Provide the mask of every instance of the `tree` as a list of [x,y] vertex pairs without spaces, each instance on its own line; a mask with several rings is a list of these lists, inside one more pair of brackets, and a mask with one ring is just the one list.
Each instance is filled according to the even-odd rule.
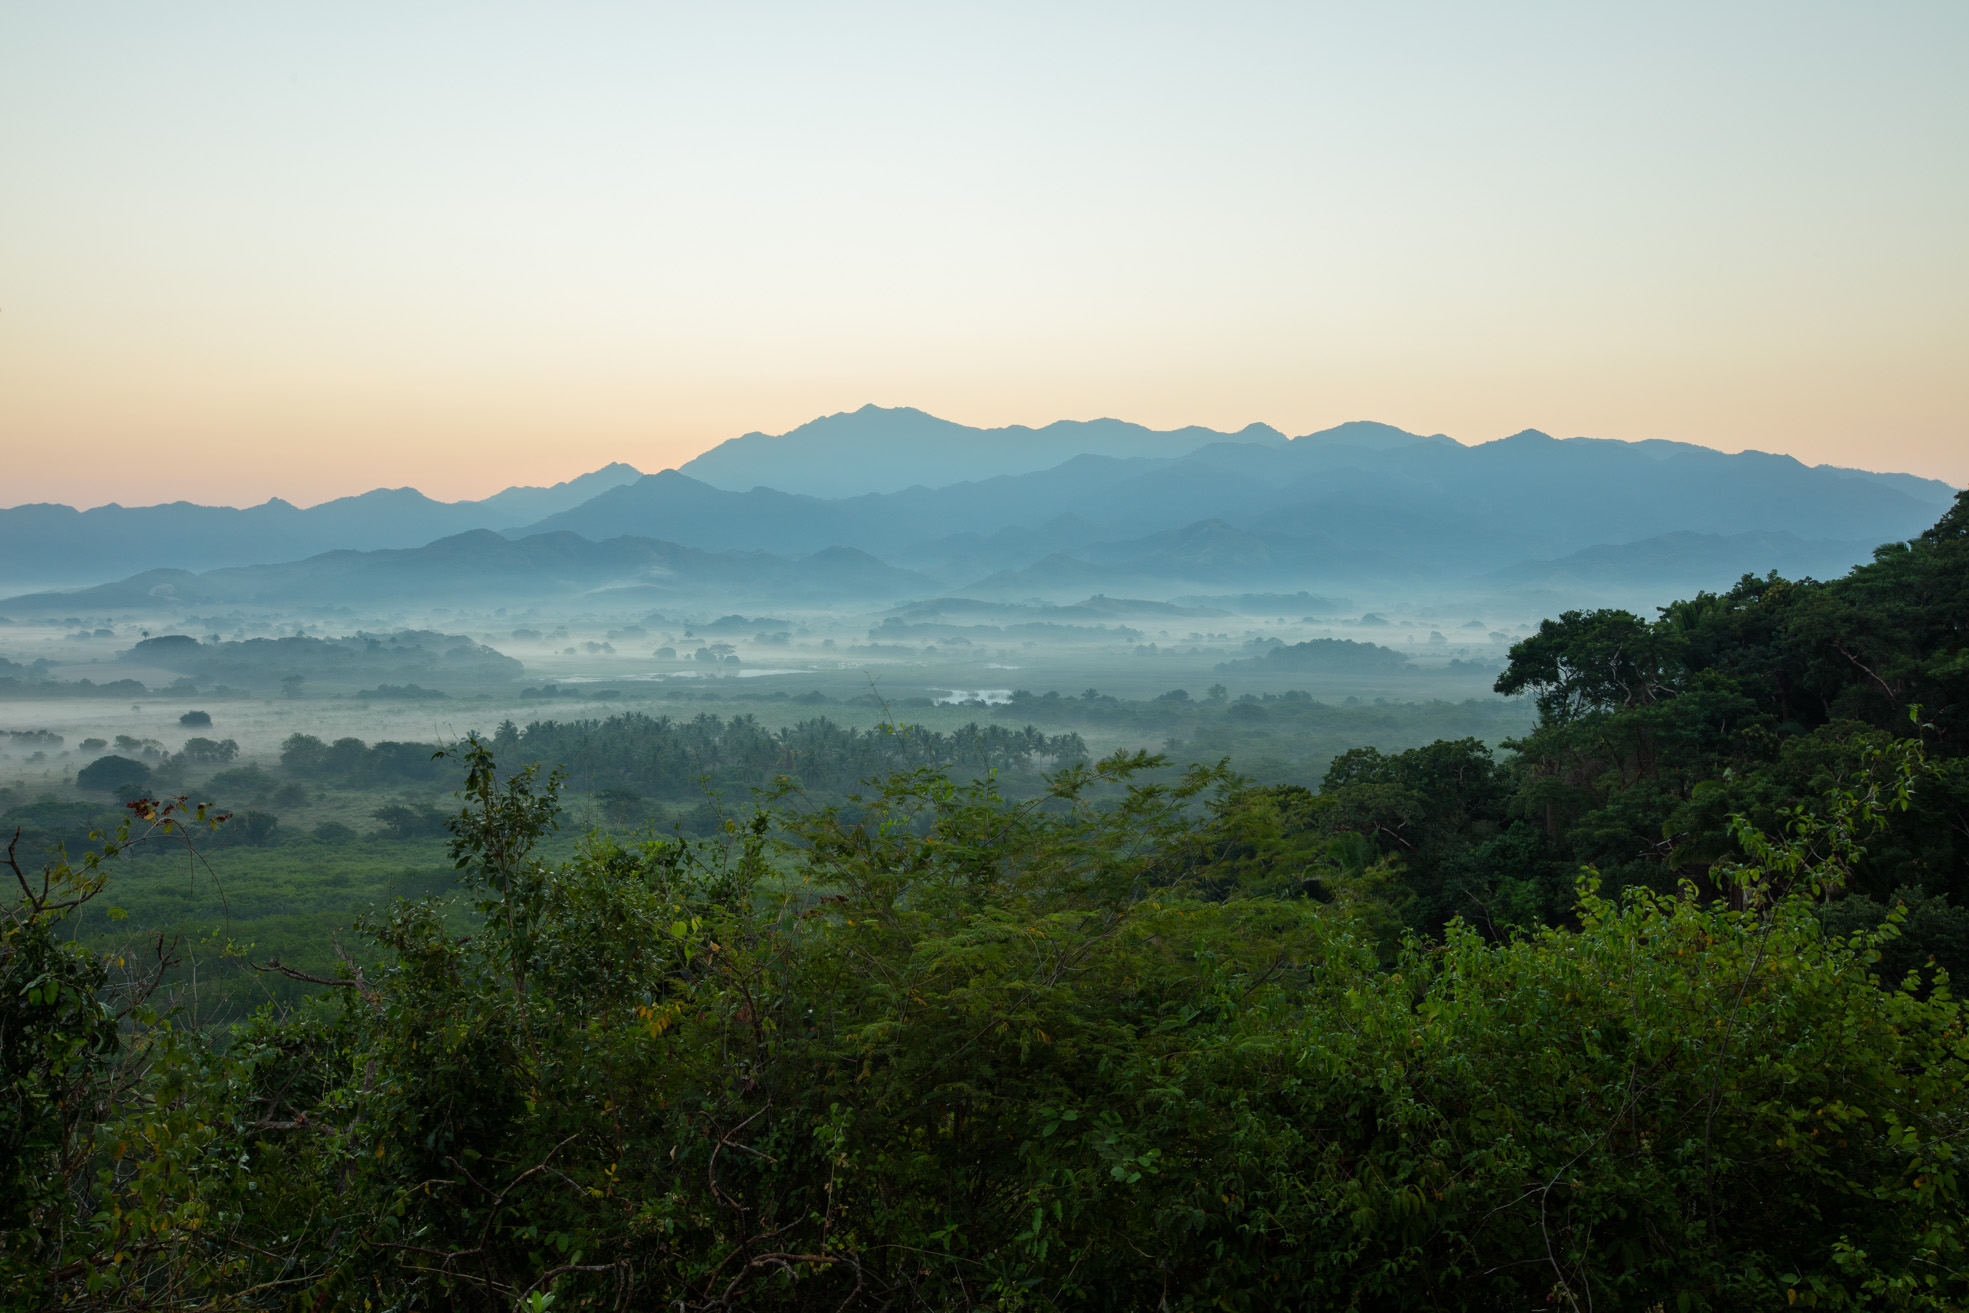
[[114,860],[134,849],[170,844],[190,849],[194,833],[216,829],[226,817],[178,801],[131,804],[128,818],[75,861],[60,853],[36,872],[24,864],[18,831],[7,845],[4,863],[18,892],[0,917],[0,1239],[0,1287],[8,1307],[33,1308],[80,1302],[111,1306],[130,1272],[176,1267],[185,1240],[182,1192],[162,1201],[130,1199],[107,1229],[93,1211],[122,1175],[119,1124],[133,1114],[148,1114],[151,1144],[190,1171],[208,1138],[179,1141],[167,1101],[159,1103],[158,1060],[169,1061],[178,1043],[166,1008],[157,1007],[159,985],[175,962],[175,942],[160,936],[107,953],[89,953],[68,932],[76,916],[105,892]]
[[1529,690],[1534,693],[1542,720],[1561,725],[1592,712],[1651,705],[1676,692],[1678,646],[1675,634],[1658,629],[1623,610],[1598,610],[1590,612],[1568,611],[1557,620],[1543,620],[1537,633],[1513,647],[1509,666],[1494,684],[1497,692],[1510,695]]
[[236,759],[239,751],[238,743],[230,738],[216,741],[209,738],[194,737],[188,739],[174,759],[185,764],[200,765],[227,764]]
[[117,755],[108,755],[97,759],[77,772],[76,784],[84,790],[113,793],[120,798],[127,795],[133,797],[147,787],[150,775],[150,767],[142,761]]

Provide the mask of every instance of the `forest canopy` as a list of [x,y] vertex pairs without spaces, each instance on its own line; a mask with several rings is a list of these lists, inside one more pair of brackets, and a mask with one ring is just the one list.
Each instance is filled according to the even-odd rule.
[[1253,847],[1248,861],[1289,862],[1339,836],[1356,836],[1375,860],[1389,863],[1401,922],[1432,936],[1458,918],[1494,937],[1571,919],[1577,873],[1591,867],[1611,890],[1630,886],[1672,896],[1687,882],[1712,893],[1717,864],[1748,857],[1731,832],[1733,815],[1774,833],[1796,812],[1870,779],[1868,762],[1897,741],[1923,744],[1931,773],[1855,860],[1825,918],[1846,930],[1876,924],[1896,904],[1909,910],[1900,938],[1886,952],[1900,968],[1934,959],[1961,974],[1969,967],[1969,507],[1963,500],[1912,543],[1889,544],[1844,578],[1825,582],[1745,577],[1733,589],[1667,605],[1653,621],[1619,610],[1564,613],[1515,646],[1496,690],[1534,698],[1538,723],[1499,754],[1474,737],[1396,752],[1360,747],[1335,756],[1316,791],[1290,786],[1248,790],[1239,799],[1254,831],[1277,836]]

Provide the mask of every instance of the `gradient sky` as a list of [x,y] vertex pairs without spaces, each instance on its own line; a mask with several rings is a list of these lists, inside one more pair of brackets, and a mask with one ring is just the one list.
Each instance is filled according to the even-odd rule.
[[405,483],[449,499],[561,479],[619,458],[654,471],[746,430],[776,431],[870,401],[991,425],[1110,415],[1162,427],[1268,422],[1293,434],[1360,417],[1481,442],[1516,430],[1682,440],[1969,481],[1969,4],[1121,4],[833,5],[62,3],[0,9],[0,503],[315,500]]

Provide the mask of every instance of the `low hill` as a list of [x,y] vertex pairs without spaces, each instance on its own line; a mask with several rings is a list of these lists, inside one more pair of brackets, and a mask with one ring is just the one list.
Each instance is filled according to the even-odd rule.
[[667,470],[611,489],[578,506],[541,520],[520,531],[529,534],[572,532],[597,540],[618,536],[653,537],[708,549],[807,553],[840,543],[863,545],[881,534],[871,534],[850,505],[763,487],[740,492],[721,489],[675,470]]
[[759,552],[710,552],[646,538],[617,537],[598,543],[569,532],[533,535],[515,541],[481,529],[412,549],[328,552],[297,562],[206,571],[153,571],[95,588],[17,596],[0,603],[7,614],[20,616],[109,611],[157,611],[186,606],[275,605],[285,608],[355,604],[568,602],[586,596],[604,599],[711,597],[853,601],[888,600],[934,590],[930,580],[845,547],[794,558]]
[[1227,673],[1257,669],[1328,674],[1388,673],[1406,668],[1410,658],[1404,653],[1373,643],[1344,639],[1321,638],[1294,644],[1272,647],[1258,657],[1221,663],[1215,669]]
[[255,690],[271,689],[297,674],[311,686],[409,680],[445,687],[495,685],[519,680],[525,673],[522,663],[466,636],[406,630],[379,634],[360,633],[340,638],[291,637],[202,642],[189,635],[165,635],[141,641],[124,657],[131,661],[197,678]]

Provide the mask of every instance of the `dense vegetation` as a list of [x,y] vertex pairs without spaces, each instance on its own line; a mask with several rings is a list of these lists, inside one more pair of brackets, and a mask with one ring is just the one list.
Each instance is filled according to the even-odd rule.
[[631,712],[599,720],[533,722],[522,730],[508,721],[493,735],[493,744],[503,755],[563,765],[572,783],[587,792],[625,790],[644,796],[674,799],[701,793],[707,786],[719,789],[767,784],[784,777],[811,789],[839,792],[871,777],[913,767],[935,765],[962,771],[1029,774],[1055,764],[1085,759],[1088,750],[1078,733],[1047,735],[1030,726],[1015,730],[999,725],[970,725],[946,734],[922,727],[863,730],[818,717],[775,731],[761,726],[751,714],[723,718],[706,712],[686,721]]
[[1302,691],[1231,696],[1226,686],[1215,684],[1195,692],[1180,687],[1145,700],[1123,699],[1090,688],[1075,696],[1019,690],[992,714],[1001,719],[1048,728],[1072,728],[1124,738],[1159,742],[1173,758],[1213,761],[1226,757],[1239,772],[1261,783],[1315,787],[1336,757],[1367,742],[1388,750],[1425,745],[1442,738],[1471,738],[1500,743],[1529,729],[1531,716],[1522,699],[1391,701],[1383,698],[1322,701]]
[[[1265,869],[1224,860],[1218,826],[1236,812],[1226,778],[1199,770],[1174,787],[1133,783],[1143,758],[1068,768],[1023,804],[927,769],[892,776],[849,825],[835,809],[766,811],[717,841],[590,842],[557,866],[532,855],[556,814],[555,788],[475,747],[452,848],[475,928],[460,936],[445,898],[402,903],[365,923],[374,956],[328,977],[334,998],[256,1017],[221,1044],[174,1026],[144,998],[152,963],[80,953],[58,934],[63,915],[103,890],[100,864],[52,867],[6,921],[7,1285],[17,1306],[462,1307],[1015,1307],[1738,1307],[1768,1303],[1957,1308],[1968,1291],[1957,1159],[1969,1130],[1969,1045],[1947,989],[1877,981],[1878,933],[1828,936],[1817,911],[1867,837],[1929,778],[1913,749],[1875,759],[1880,785],[1837,796],[1778,843],[1743,834],[1757,861],[1714,874],[1729,898],[1581,895],[1575,925],[1497,944],[1464,927],[1378,962],[1374,908],[1387,875],[1338,854],[1316,867],[1325,900],[1282,893]],[[153,835],[188,818],[138,805]],[[1119,806],[1088,805],[1097,785],[1124,788]]]
[[[1783,1306],[1950,1309],[1969,1307],[1969,1036],[1946,973],[1915,940],[1960,917],[1968,497],[1927,536],[1832,584],[1753,580],[1643,620],[1613,612],[1561,616],[1517,648],[1499,686],[1536,695],[1540,722],[1501,764],[1475,739],[1337,757],[1319,793],[1131,753],[1058,765],[1016,796],[974,766],[903,762],[847,800],[801,792],[791,780],[705,838],[587,838],[563,861],[546,856],[564,775],[515,762],[622,733],[589,767],[610,778],[636,758],[630,721],[510,728],[443,763],[464,777],[464,807],[448,820],[455,890],[373,911],[327,972],[262,961],[265,974],[323,991],[219,1033],[171,1014],[166,941],[91,952],[67,933],[83,910],[114,898],[108,856],[207,834],[216,817],[140,800],[124,832],[83,861],[12,865],[20,892],[0,929],[3,1288],[15,1308],[1179,1308],[1728,1309]],[[671,779],[660,755],[635,782]]]
[[[629,711],[600,720],[536,721],[522,728],[508,720],[489,739],[501,754],[561,764],[582,791],[678,800],[716,790],[768,785],[782,777],[815,789],[837,791],[892,770],[935,764],[954,770],[1032,772],[1058,762],[1084,759],[1088,750],[1078,734],[1047,735],[1035,729],[970,725],[948,734],[918,726],[863,730],[818,717],[773,731],[745,713],[727,719],[705,712],[686,720]],[[356,785],[439,779],[446,770],[428,745],[342,738],[331,743],[297,732],[282,744],[281,766],[296,778]]]
[[132,648],[132,657],[201,680],[214,680],[251,688],[281,687],[292,696],[307,682],[352,683],[409,676],[476,684],[496,684],[520,677],[522,664],[464,635],[409,630],[382,634],[358,633],[340,638],[291,637],[224,640],[213,634],[203,642],[187,634],[143,639]]
[[1515,647],[1497,690],[1535,696],[1539,723],[1500,759],[1474,737],[1393,753],[1362,747],[1335,757],[1317,792],[1291,787],[1252,790],[1241,801],[1255,815],[1246,825],[1273,834],[1274,861],[1338,835],[1361,835],[1396,869],[1403,919],[1430,934],[1459,917],[1497,937],[1512,928],[1564,923],[1572,914],[1574,876],[1584,866],[1595,867],[1610,889],[1633,886],[1671,895],[1687,880],[1706,890],[1715,863],[1743,857],[1728,824],[1734,814],[1772,831],[1794,810],[1865,777],[1865,762],[1897,739],[1919,738],[1934,761],[1923,786],[1856,863],[1827,919],[1844,930],[1874,924],[1897,902],[1909,906],[1909,921],[1891,954],[1901,967],[1935,958],[1959,973],[1969,970],[1969,501],[1911,543],[1883,546],[1873,562],[1829,583],[1747,577],[1728,592],[1675,603],[1650,622],[1619,610],[1564,614]]

